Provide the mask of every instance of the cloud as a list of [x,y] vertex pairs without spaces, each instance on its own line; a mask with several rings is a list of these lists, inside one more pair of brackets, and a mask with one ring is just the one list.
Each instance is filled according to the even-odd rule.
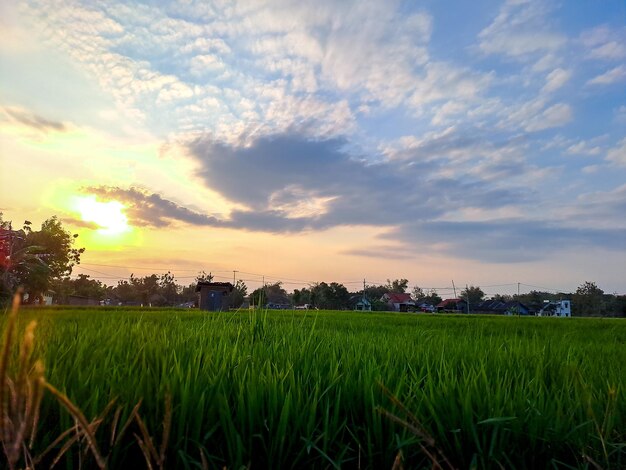
[[479,40],[478,48],[485,54],[501,54],[519,60],[526,60],[531,56],[553,53],[563,47],[567,41],[565,36],[551,30],[546,19],[549,8],[547,3],[542,1],[508,1],[502,6],[498,15],[491,24],[481,31],[478,36]]
[[622,59],[626,57],[626,28],[617,29],[613,29],[606,25],[602,25],[583,32],[580,37],[580,41],[587,50],[585,58],[599,60],[605,60],[609,61]]
[[107,201],[114,200],[122,203],[125,207],[124,211],[128,218],[131,225],[142,227],[154,227],[159,228],[171,226],[176,221],[196,225],[219,226],[220,222],[217,218],[191,210],[145,189],[132,187],[128,189],[111,186],[99,186],[97,187],[86,187],[81,190],[85,193],[96,195],[98,199]]
[[560,68],[557,68],[550,73],[546,78],[546,83],[542,89],[542,92],[546,93],[550,93],[562,87],[571,77],[571,72]]
[[620,65],[606,72],[591,79],[587,83],[587,85],[609,85],[623,81],[626,79],[626,65]]
[[602,151],[601,147],[597,146],[591,147],[584,141],[579,141],[579,142],[571,146],[566,149],[566,153],[574,155],[599,155]]
[[607,161],[613,164],[621,166],[626,166],[626,138],[624,138],[614,147],[608,151],[606,158]]
[[73,227],[85,228],[95,230],[104,228],[94,222],[85,221],[78,219],[70,217],[66,217],[61,219],[62,222],[67,224]]
[[494,263],[530,262],[539,260],[565,248],[578,247],[601,247],[611,250],[623,250],[626,238],[626,228],[595,229],[578,226],[573,227],[564,224],[530,219],[523,220],[512,219],[506,220],[471,222],[442,221],[422,222],[405,225],[395,229],[382,237],[403,241],[409,246],[418,247],[422,251],[437,252],[462,258]]
[[12,120],[19,123],[41,132],[49,132],[51,131],[62,132],[67,129],[65,124],[61,122],[48,119],[43,117],[23,108],[17,107],[1,107],[2,111]]
[[534,132],[557,127],[561,127],[571,121],[573,117],[573,111],[571,106],[566,103],[558,103],[548,106],[545,98],[541,97],[527,102],[520,105],[515,105],[503,110],[501,113],[504,117],[502,125],[517,127],[521,127],[528,132]]

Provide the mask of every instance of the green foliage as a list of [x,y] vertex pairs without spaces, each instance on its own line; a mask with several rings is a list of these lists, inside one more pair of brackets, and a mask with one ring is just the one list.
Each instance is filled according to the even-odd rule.
[[418,286],[415,286],[412,293],[413,299],[420,303],[424,302],[429,304],[435,306],[440,303],[443,299],[435,292],[437,291],[432,290],[428,293]]
[[282,286],[282,282],[279,281],[272,284],[265,285],[254,290],[250,296],[251,305],[260,306],[264,306],[269,303],[284,304],[290,303],[287,293]]
[[398,279],[391,281],[387,278],[387,283],[385,287],[387,288],[389,292],[400,293],[405,293],[408,287],[408,280],[403,278],[404,279]]
[[484,298],[485,294],[480,287],[476,286],[470,286],[461,291],[460,298],[468,302],[469,302],[470,308],[475,305],[481,302]]
[[591,282],[587,281],[578,287],[572,299],[573,314],[578,316],[582,315],[607,314],[607,304],[604,299],[604,291],[597,286],[595,282]]
[[[200,468],[200,448],[211,467],[298,468],[357,467],[390,469],[399,450],[405,455],[405,468],[431,468],[413,433],[383,416],[378,410],[398,411],[376,383],[383,383],[416,417],[456,468],[585,468],[590,459],[603,468],[624,468],[626,461],[626,348],[626,324],[619,320],[416,315],[339,312],[246,311],[213,313],[162,309],[67,308],[25,313],[39,318],[39,342],[49,383],[58,384],[89,418],[97,415],[114,395],[125,407],[124,416],[143,397],[142,412],[150,429],[159,429],[164,412],[163,403],[168,390],[172,397],[173,416],[168,465],[172,468]],[[57,414],[44,402],[41,445],[73,424],[69,418]],[[123,449],[118,449],[111,468],[130,468],[133,456]]]
[[316,307],[320,309],[339,310],[348,308],[349,306],[350,295],[347,289],[343,284],[332,282],[329,284],[323,282],[315,284],[311,289],[310,294],[310,302]]
[[53,282],[69,275],[72,271],[73,266],[80,263],[80,257],[85,248],[78,249],[73,247],[77,235],[66,231],[57,217],[53,216],[42,223],[40,230],[34,231],[31,226],[31,222],[25,221],[22,230],[12,230],[10,222],[3,221],[0,213],[0,228],[8,231],[0,240],[1,277],[2,281],[0,289],[6,292],[13,292],[19,286],[23,287],[31,304],[37,299],[42,301],[44,292],[50,289]]
[[243,304],[245,296],[247,295],[247,287],[244,281],[238,280],[230,296],[230,307],[235,308],[239,308]]

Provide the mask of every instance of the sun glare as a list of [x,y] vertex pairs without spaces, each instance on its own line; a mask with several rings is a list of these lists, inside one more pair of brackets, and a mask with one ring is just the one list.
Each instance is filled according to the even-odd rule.
[[130,229],[127,218],[123,211],[124,205],[117,201],[101,202],[97,201],[95,196],[85,196],[77,199],[76,204],[76,208],[84,222],[93,222],[99,226],[99,232],[103,234],[112,235],[120,234]]

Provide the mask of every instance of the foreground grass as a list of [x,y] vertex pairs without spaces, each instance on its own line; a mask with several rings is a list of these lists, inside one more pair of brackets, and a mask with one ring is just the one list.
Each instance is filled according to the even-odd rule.
[[[453,465],[460,468],[561,468],[626,467],[626,322],[618,320],[407,315],[342,312],[252,312],[204,313],[186,310],[96,309],[33,309],[22,313],[24,320],[38,318],[38,352],[44,359],[47,380],[65,393],[87,416],[96,417],[114,396],[124,405],[126,415],[141,398],[142,415],[151,429],[158,429],[164,414],[164,396],[172,394],[173,416],[167,463],[169,468],[200,468],[203,457],[210,467],[295,468],[390,468],[401,449],[408,468],[432,466],[417,444],[419,437],[384,416],[380,409],[401,413],[378,384],[383,383],[418,419]],[[42,408],[40,446],[47,445],[73,422],[49,399]],[[128,468],[142,458],[130,441],[113,451],[111,468]],[[78,456],[67,453],[66,467],[76,467]]]

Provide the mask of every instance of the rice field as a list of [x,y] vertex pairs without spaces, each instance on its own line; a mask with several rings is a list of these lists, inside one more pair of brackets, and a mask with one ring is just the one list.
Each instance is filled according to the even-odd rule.
[[[626,322],[619,320],[392,314],[384,313],[275,311],[205,312],[172,309],[52,308],[20,311],[20,325],[37,318],[35,357],[43,357],[46,379],[78,405],[89,420],[99,416],[114,397],[120,408],[119,424],[131,415],[133,407],[141,401],[139,413],[158,442],[165,417],[171,410],[171,425],[166,447],[166,468],[389,468],[450,468],[626,468]],[[47,394],[43,402],[35,450],[43,450],[75,421]],[[144,458],[131,429],[109,454],[109,468],[145,468]],[[76,446],[65,453],[57,468],[89,468],[87,455]],[[109,445],[105,422],[96,435],[104,448]]]

